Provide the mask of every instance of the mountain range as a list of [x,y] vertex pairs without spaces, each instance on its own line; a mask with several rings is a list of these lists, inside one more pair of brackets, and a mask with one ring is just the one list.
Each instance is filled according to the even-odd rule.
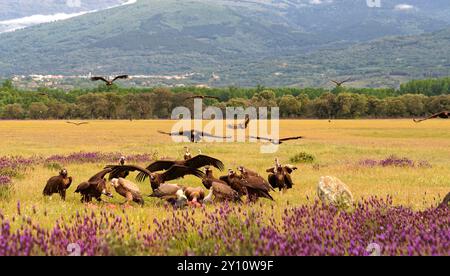
[[[246,86],[261,84],[269,86],[280,85],[325,85],[326,79],[353,76],[355,83],[376,86],[392,86],[405,79],[445,75],[449,73],[450,33],[450,6],[447,0],[380,0],[381,7],[369,7],[366,0],[250,0],[246,1],[220,0],[139,0],[133,4],[86,14],[69,19],[30,27],[22,30],[0,34],[0,75],[33,74],[113,74],[125,72],[131,74],[177,74],[191,72],[197,73],[194,83],[208,83],[212,85],[237,85]],[[210,77],[213,72],[220,77],[211,82]],[[106,6],[113,4],[109,1],[96,1]],[[93,5],[84,9],[101,9]]]

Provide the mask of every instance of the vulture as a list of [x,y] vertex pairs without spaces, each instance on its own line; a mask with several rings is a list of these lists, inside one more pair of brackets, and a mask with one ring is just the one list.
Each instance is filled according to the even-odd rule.
[[185,101],[192,99],[203,99],[201,100],[208,99],[215,99],[219,101],[220,101],[220,98],[214,96],[202,95],[194,95],[196,96],[192,96],[185,98]]
[[82,125],[89,124],[88,122],[74,122],[68,121],[65,123],[70,124],[78,126]]
[[[249,202],[254,202],[260,197],[269,199],[273,200],[272,196],[269,193],[272,189],[268,183],[260,176],[246,175],[237,175],[233,170],[229,170],[228,178],[226,182],[230,185],[231,188],[238,192],[239,196],[247,195]],[[223,180],[223,178],[220,179]]]
[[[159,171],[167,170],[174,166],[178,166],[187,167],[194,169],[198,169],[207,166],[212,166],[220,170],[224,170],[224,165],[222,161],[205,155],[198,155],[194,157],[187,160],[179,161],[166,160],[162,160],[156,161],[145,168],[151,173]],[[145,172],[141,172],[138,176],[139,181],[145,180],[147,176]]]
[[449,207],[450,201],[450,193],[448,193],[441,204],[441,206],[448,207]]
[[184,189],[184,193],[187,198],[189,203],[197,207],[201,207],[203,203],[203,201],[205,197],[205,193],[203,188],[199,187],[194,188],[190,187]]
[[62,169],[59,174],[58,176],[51,177],[47,182],[47,183],[43,191],[43,195],[46,196],[50,196],[56,193],[60,195],[62,200],[66,200],[66,191],[70,186],[72,182],[72,177],[68,177],[68,172],[66,169]]
[[103,77],[93,77],[92,76],[91,81],[101,81],[105,82],[107,86],[112,86],[115,81],[119,79],[127,79],[130,77],[127,75],[121,75],[116,77],[111,80],[109,80]]
[[335,83],[337,87],[340,87],[344,84],[352,80],[350,79],[352,78],[349,78],[343,81],[341,81],[331,80],[332,83],[333,81],[334,85]]
[[278,139],[269,138],[257,136],[250,136],[250,138],[260,140],[267,141],[273,144],[278,145],[282,144],[287,141],[303,139],[303,136],[299,136],[291,137],[281,138],[277,140]]
[[113,166],[108,166],[104,169],[111,169],[113,174],[119,174],[125,172],[132,172],[139,171],[140,173],[136,179],[141,182],[145,180],[149,176],[151,186],[153,191],[159,188],[160,185],[168,181],[177,179],[185,176],[186,175],[193,175],[197,177],[202,178],[204,174],[203,172],[197,169],[189,167],[176,165],[171,166],[170,168],[163,173],[157,174],[139,166],[133,165],[111,165]]
[[232,125],[228,125],[228,128],[237,130],[238,129],[247,129],[250,122],[250,117],[247,116],[244,123],[236,124]]
[[112,172],[112,169],[104,169],[90,178],[87,182],[84,182],[79,185],[74,193],[80,193],[82,196],[81,203],[87,203],[92,201],[92,198],[94,198],[99,202],[101,202],[101,195],[105,195],[112,198],[113,196],[109,191],[107,186],[107,182],[105,178],[106,175]]
[[184,188],[183,187],[176,184],[162,184],[156,189],[155,189],[150,197],[161,198],[159,199],[165,200],[171,204],[176,207],[182,207],[186,205],[188,200],[185,194],[184,193]]
[[204,137],[217,138],[225,139],[229,139],[232,137],[228,136],[217,136],[204,132],[200,132],[196,130],[186,130],[188,131],[183,131],[175,132],[171,133],[162,131],[157,131],[161,134],[172,136],[182,136],[187,137],[190,141],[192,143],[196,143],[200,142],[203,138]]
[[144,205],[144,201],[139,189],[134,183],[123,178],[114,178],[111,180],[111,184],[115,189],[117,193],[126,198],[125,204],[128,204],[133,201],[134,202],[142,206]]
[[[209,189],[209,193],[207,197],[202,201],[207,202],[214,202],[212,201],[224,202],[228,201],[233,202],[242,202],[238,192],[230,187],[230,185],[226,182],[215,178],[212,171],[210,167],[205,167],[205,175],[202,181],[203,185],[208,189]],[[213,198],[214,195],[214,200]]]
[[414,122],[418,123],[426,120],[438,118],[447,119],[450,117],[450,112],[448,111],[442,111],[442,112],[434,114],[426,118],[417,120],[415,119],[413,119]]
[[293,185],[294,185],[290,174],[295,170],[297,170],[297,167],[291,165],[287,165],[283,166],[279,163],[278,157],[276,160],[275,158],[275,167],[265,170],[269,173],[268,180],[270,184],[274,189],[278,188],[280,192],[281,191],[284,190],[291,189]]
[[190,159],[192,158],[192,154],[190,153],[190,149],[187,147],[185,147],[185,151],[184,158],[185,161]]

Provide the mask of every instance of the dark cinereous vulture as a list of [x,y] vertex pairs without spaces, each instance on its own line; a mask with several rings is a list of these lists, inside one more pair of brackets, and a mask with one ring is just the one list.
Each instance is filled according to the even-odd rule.
[[278,157],[276,160],[275,158],[275,167],[270,168],[266,170],[269,173],[268,180],[270,184],[273,188],[278,188],[280,191],[288,189],[291,189],[294,185],[290,174],[295,170],[298,168],[296,167],[291,165],[287,165],[283,166],[279,163]]
[[197,169],[184,166],[175,165],[170,167],[171,168],[163,173],[157,174],[139,166],[133,165],[126,165],[122,166],[118,165],[116,166],[114,165],[105,167],[111,169],[113,174],[121,173],[125,171],[128,172],[133,172],[138,171],[146,177],[139,177],[139,174],[136,179],[141,182],[145,180],[147,177],[150,179],[150,183],[153,191],[159,188],[160,185],[168,181],[177,179],[183,177],[187,175],[193,175],[199,178],[203,177],[204,173]]
[[438,118],[444,119],[448,119],[450,116],[450,112],[448,111],[442,111],[442,112],[434,114],[426,118],[417,120],[415,119],[412,120],[417,123],[418,123],[426,120]]
[[272,197],[269,192],[274,190],[267,181],[261,176],[257,173],[249,170],[241,166],[237,169],[240,171],[242,180],[245,184],[248,193],[249,201],[256,201],[260,197],[266,198],[272,200],[274,199]]
[[109,197],[113,197],[109,191],[107,186],[107,182],[105,176],[113,170],[110,169],[104,169],[90,178],[87,182],[84,182],[79,185],[74,193],[80,193],[82,197],[81,202],[91,202],[93,198],[100,202],[101,202],[101,195],[105,195]]
[[43,191],[43,195],[46,196],[50,196],[56,193],[60,195],[62,200],[65,200],[66,196],[66,191],[70,186],[72,182],[72,177],[69,177],[66,169],[62,169],[59,174],[58,176],[51,177],[47,182],[47,183]]
[[97,77],[99,76],[93,77],[92,76],[91,81],[101,81],[105,82],[107,86],[112,86],[115,81],[119,79],[127,79],[130,77],[127,75],[121,75],[116,77],[111,80],[109,80],[103,77]]
[[242,202],[238,192],[231,188],[227,182],[215,178],[211,169],[208,166],[205,170],[205,176],[202,181],[203,185],[210,191],[207,197],[205,197],[204,202],[214,202],[212,201],[223,202],[227,201],[234,202]]
[[[198,155],[187,160],[179,161],[164,160],[156,161],[145,168],[150,172],[155,172],[160,171],[167,170],[176,165],[181,166],[190,167],[188,168],[198,169],[207,166],[212,166],[220,170],[224,170],[224,165],[222,161],[205,155]],[[145,180],[148,176],[143,172],[138,175],[139,182]]]
[[333,81],[334,85],[335,83],[337,87],[340,87],[344,84],[352,80],[350,79],[352,78],[348,78],[348,79],[341,81],[331,80],[332,83]]
[[134,202],[139,204],[140,205],[144,205],[144,201],[142,195],[141,197],[140,189],[133,183],[123,178],[114,178],[111,180],[111,184],[115,189],[117,193],[126,198],[125,204],[128,204],[133,201]]

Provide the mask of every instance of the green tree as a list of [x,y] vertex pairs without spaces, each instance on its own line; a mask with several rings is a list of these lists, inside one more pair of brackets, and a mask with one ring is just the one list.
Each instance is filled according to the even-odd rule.
[[30,104],[28,111],[29,115],[31,119],[43,119],[47,118],[48,107],[43,103],[41,102],[34,102]]

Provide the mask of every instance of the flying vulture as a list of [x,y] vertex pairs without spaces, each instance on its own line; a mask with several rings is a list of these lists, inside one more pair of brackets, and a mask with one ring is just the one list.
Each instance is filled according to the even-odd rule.
[[93,77],[92,76],[91,81],[101,81],[105,82],[107,86],[112,86],[115,81],[119,79],[127,79],[130,77],[127,75],[121,75],[116,77],[111,80],[109,80],[103,77]]
[[58,176],[51,177],[47,182],[47,183],[43,191],[43,195],[46,196],[50,196],[56,193],[60,195],[62,200],[66,200],[66,191],[70,186],[72,182],[72,177],[68,177],[68,172],[66,169],[62,169],[59,174]]
[[295,170],[297,170],[297,167],[291,165],[287,165],[283,166],[279,163],[279,161],[277,157],[275,160],[275,167],[265,170],[269,173],[268,180],[270,184],[274,189],[277,188],[281,191],[284,190],[291,189],[293,185],[294,185],[290,174]]
[[112,198],[113,196],[109,191],[107,186],[107,182],[105,178],[106,175],[112,172],[112,169],[104,169],[90,178],[87,182],[84,182],[79,185],[74,193],[80,193],[82,196],[81,202],[87,203],[92,201],[93,197],[99,202],[101,202],[101,195],[105,195]]
[[142,206],[144,203],[143,197],[141,196],[140,189],[133,183],[123,178],[114,178],[111,180],[111,184],[115,189],[117,193],[126,198],[125,204],[129,204],[132,201]]
[[247,116],[244,123],[236,124],[232,125],[228,125],[228,128],[237,130],[238,129],[247,129],[250,122],[250,117]]
[[450,117],[450,112],[448,111],[442,111],[444,112],[437,113],[430,116],[426,118],[417,120],[415,119],[412,120],[417,123],[418,123],[426,120],[438,118],[447,119]]
[[199,178],[203,177],[204,173],[194,168],[184,166],[174,165],[167,170],[163,173],[157,174],[139,166],[133,165],[126,165],[122,166],[118,165],[114,165],[110,166],[107,166],[106,169],[111,169],[114,174],[126,172],[133,172],[137,171],[141,173],[135,178],[140,182],[144,181],[149,176],[151,186],[153,191],[159,188],[160,185],[168,181],[177,179],[183,177],[187,175],[193,175]]
[[349,78],[343,81],[341,81],[331,80],[332,83],[333,81],[334,85],[335,83],[337,87],[340,87],[344,84],[352,80],[350,79],[352,78]]
[[182,136],[187,137],[190,141],[192,143],[196,143],[200,142],[203,138],[204,137],[217,138],[225,139],[229,139],[232,137],[228,136],[216,136],[205,132],[201,132],[194,130],[186,130],[188,131],[183,131],[175,132],[171,133],[162,131],[157,131],[161,134],[172,136]]
[[78,126],[82,125],[89,124],[88,122],[74,122],[68,121],[65,123],[70,124]]
[[220,98],[214,96],[202,95],[194,95],[196,96],[191,96],[186,98],[185,101],[192,99],[203,99],[201,100],[208,99],[215,99],[219,101],[220,101]]
[[250,138],[260,140],[267,141],[273,144],[278,145],[282,144],[287,141],[303,139],[303,136],[299,136],[291,137],[281,138],[277,140],[277,139],[263,137],[255,136],[250,136]]

